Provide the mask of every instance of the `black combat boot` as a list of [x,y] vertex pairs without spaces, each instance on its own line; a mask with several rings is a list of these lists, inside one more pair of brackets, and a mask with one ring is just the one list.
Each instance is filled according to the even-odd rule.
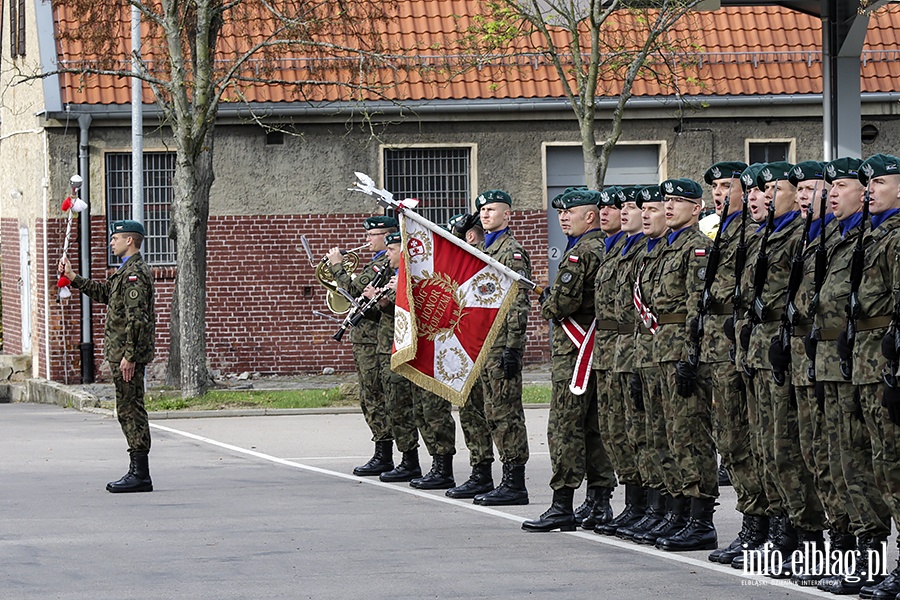
[[586,490],[586,494],[585,499],[581,505],[573,511],[574,513],[576,525],[581,525],[585,518],[589,516],[595,504],[600,488],[592,487],[588,487]]
[[611,521],[613,516],[610,501],[613,490],[613,488],[601,487],[596,488],[594,504],[589,515],[582,520],[581,527],[588,530],[594,530],[597,526],[601,526]]
[[619,538],[635,541],[637,537],[649,531],[662,521],[665,515],[668,496],[656,490],[650,489],[647,493],[647,506],[644,516],[632,525],[618,528],[615,534]]
[[[855,535],[847,533],[841,533],[831,528],[828,532],[831,552],[837,550],[841,552],[855,551],[857,547]],[[821,590],[825,591],[829,591],[841,582],[842,575],[831,575],[829,576],[820,578],[816,587]]]
[[728,546],[712,552],[707,558],[712,562],[717,562],[721,564],[731,564],[735,557],[742,556],[744,551],[756,549],[765,542],[768,531],[768,518],[764,516],[744,515],[742,521],[742,528],[733,542]]
[[522,529],[529,532],[548,532],[558,529],[562,531],[576,531],[576,526],[574,517],[573,502],[575,489],[566,487],[553,491],[552,506],[537,519],[523,522]]
[[130,456],[130,467],[129,472],[117,481],[108,483],[106,487],[107,491],[114,493],[149,492],[153,491],[152,481],[150,476],[148,460],[148,454],[144,453],[132,452]]
[[446,491],[446,496],[453,498],[462,499],[474,498],[476,495],[488,493],[494,489],[494,485],[492,477],[492,462],[483,462],[473,466],[471,474],[468,480],[459,486],[453,488]]
[[667,503],[667,510],[662,520],[654,527],[639,536],[635,536],[632,540],[640,544],[654,545],[658,539],[667,537],[676,533],[682,529],[687,523],[690,507],[685,496],[680,496],[676,497],[668,496]]
[[392,453],[393,442],[390,440],[385,441],[380,441],[375,443],[375,450],[371,459],[366,464],[353,468],[353,474],[357,476],[377,476],[394,468]]
[[406,482],[422,476],[419,460],[417,447],[402,453],[402,459],[399,465],[393,469],[380,474],[379,479],[383,482]]
[[422,477],[410,480],[410,486],[419,489],[449,489],[455,487],[452,465],[453,455],[448,454],[444,455],[434,455],[431,471]]
[[[803,586],[816,586],[822,577],[827,565],[827,557],[825,562],[820,561],[817,553],[825,551],[825,545],[822,531],[813,531],[801,529],[797,529],[798,547],[799,556],[803,556],[803,561],[793,565],[790,557],[786,557],[782,567],[782,573],[789,573],[792,584]],[[808,556],[809,561],[805,560]],[[795,572],[791,573],[795,568]]]
[[691,498],[690,505],[690,515],[685,526],[673,535],[657,538],[656,547],[666,551],[679,552],[716,549],[717,543],[717,533],[713,523],[715,500],[711,498],[707,499]]
[[730,487],[733,486],[728,473],[724,466],[720,464],[718,468],[717,474],[718,484],[719,487]]
[[621,513],[605,524],[599,524],[594,527],[594,531],[599,534],[608,535],[616,535],[617,529],[628,527],[635,524],[643,518],[647,508],[646,498],[647,494],[645,489],[632,484],[625,484],[625,497],[626,503],[625,507]]
[[[789,542],[790,536],[796,536],[791,527],[788,538],[782,538],[785,532],[785,528],[789,526],[788,518],[783,515],[773,515],[768,518],[769,524],[767,537],[759,547],[747,553],[743,552],[732,560],[731,566],[736,569],[743,570],[745,567],[745,562],[748,556],[752,556],[752,562],[750,566],[754,573],[761,574],[764,565],[768,565],[767,552],[776,549],[781,550],[784,557],[784,552],[780,545],[780,540]],[[792,548],[786,552],[790,554],[794,548]],[[796,544],[796,538],[794,537],[794,544]]]
[[[827,590],[836,595],[859,595],[863,587],[874,587],[881,583],[886,577],[875,569],[883,564],[886,557],[882,551],[885,538],[878,539],[866,536],[858,538],[857,547],[856,569],[850,575],[842,577]],[[871,556],[875,559],[870,561],[870,553],[879,555],[880,558]]]
[[867,585],[860,589],[859,597],[864,599],[885,600],[892,600],[900,594],[900,560],[898,560],[897,565],[888,575],[884,580],[875,585]]
[[485,494],[476,495],[473,502],[477,504],[489,506],[512,505],[529,505],[529,498],[525,483],[525,465],[503,464],[503,476],[500,486]]

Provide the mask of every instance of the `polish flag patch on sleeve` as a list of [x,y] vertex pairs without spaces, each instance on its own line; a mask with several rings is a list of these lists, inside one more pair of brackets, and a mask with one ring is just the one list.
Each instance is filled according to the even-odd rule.
[[521,253],[514,253],[513,255],[513,259],[516,260],[522,260],[523,257]]
[[574,255],[570,255],[567,260],[571,263],[578,263],[579,261],[579,257]]
[[138,280],[137,276],[129,276],[128,279],[129,282],[134,282]]
[[706,255],[706,249],[704,248],[698,248],[694,250],[694,256],[697,257],[705,257]]

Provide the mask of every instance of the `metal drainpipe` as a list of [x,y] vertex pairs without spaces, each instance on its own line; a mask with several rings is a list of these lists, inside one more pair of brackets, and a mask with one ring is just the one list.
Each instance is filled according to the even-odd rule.
[[[91,274],[91,234],[91,210],[89,146],[89,130],[92,120],[91,115],[82,115],[78,117],[79,129],[79,169],[83,182],[81,192],[81,196],[88,206],[79,216],[79,245],[80,251],[79,272],[89,278]],[[81,294],[81,336],[80,351],[82,384],[93,383],[95,379],[94,368],[94,350],[92,320],[92,308],[91,299],[85,294]]]

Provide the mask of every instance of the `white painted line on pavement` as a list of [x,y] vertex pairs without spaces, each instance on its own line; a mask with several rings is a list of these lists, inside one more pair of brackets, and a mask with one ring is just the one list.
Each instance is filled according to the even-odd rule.
[[[255,451],[151,422],[149,427],[235,452],[277,464],[289,467],[378,487],[415,496],[432,501],[447,504],[520,523],[523,521],[522,517],[486,507],[419,490],[403,485],[382,482],[376,478],[360,477],[317,467]],[[821,598],[835,598],[832,594],[812,588],[793,585],[787,580],[775,580],[759,575],[746,574],[731,567],[665,551],[624,541],[614,538],[582,530],[573,532],[562,532],[562,534],[577,537],[591,542],[639,553],[712,571],[748,581],[747,587],[764,586],[777,586],[789,592],[797,592]],[[551,535],[560,533],[546,534],[523,532],[523,535]]]

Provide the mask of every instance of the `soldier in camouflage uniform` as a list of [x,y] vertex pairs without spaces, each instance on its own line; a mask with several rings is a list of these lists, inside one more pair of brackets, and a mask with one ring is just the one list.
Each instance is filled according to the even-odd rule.
[[746,390],[739,372],[732,367],[730,357],[733,342],[726,334],[726,323],[733,315],[733,298],[737,252],[743,220],[743,193],[740,176],[747,168],[746,163],[726,161],[713,164],[704,175],[704,181],[711,186],[716,213],[722,217],[727,208],[727,217],[719,232],[720,261],[715,275],[706,270],[705,277],[715,277],[710,284],[710,313],[705,317],[700,360],[710,368],[713,401],[714,435],[718,451],[737,495],[736,510],[742,514],[742,527],[736,539],[728,546],[717,550],[709,555],[709,561],[729,564],[746,549],[756,547],[764,541],[767,530],[766,510],[767,502],[762,485],[760,459],[754,454],[750,438]]
[[[599,221],[601,231],[605,234],[603,253],[596,277],[594,303],[596,322],[592,366],[597,384],[597,398],[600,433],[604,446],[615,470],[621,477],[622,471],[628,468],[629,460],[620,454],[628,450],[623,446],[615,445],[609,437],[611,432],[621,427],[624,420],[623,398],[613,368],[613,360],[618,329],[618,323],[615,312],[615,278],[621,250],[625,243],[626,235],[621,229],[620,207],[624,199],[619,186],[612,186],[599,193],[600,216]],[[612,488],[588,487],[585,501],[575,512],[576,523],[587,529],[592,530],[609,522],[613,517],[610,502]],[[624,441],[623,434],[618,441]]]
[[[480,380],[473,385],[465,404],[459,408],[460,424],[463,432],[466,445],[470,455],[471,474],[468,480],[456,487],[446,491],[447,497],[463,499],[486,493],[495,489],[492,477],[493,449],[490,427],[485,414],[483,389]],[[484,233],[478,213],[465,213],[453,216],[448,223],[451,233],[473,246],[484,241]]]
[[[412,396],[412,385],[408,379],[391,370],[391,359],[394,335],[394,317],[396,281],[396,271],[399,267],[401,254],[401,235],[398,231],[386,235],[384,239],[389,270],[394,274],[386,285],[391,289],[379,302],[381,313],[379,318],[377,334],[377,351],[382,374],[382,382],[387,411],[393,437],[398,449],[402,454],[402,460],[394,469],[381,473],[378,478],[384,482],[405,482],[422,476],[418,454],[418,433]],[[364,298],[373,298],[377,291],[370,283],[363,292]]]
[[[382,384],[382,372],[377,353],[377,332],[378,328],[377,311],[372,311],[372,316],[363,319],[351,331],[352,348],[360,385],[360,407],[372,434],[375,450],[371,459],[363,465],[354,468],[353,474],[359,476],[376,476],[394,468],[392,453],[393,439]],[[351,277],[342,266],[343,256],[339,248],[332,248],[326,256],[335,284],[354,297],[359,297],[364,289],[375,279],[378,273],[386,271],[388,262],[385,254],[384,235],[397,231],[398,224],[395,218],[384,216],[374,216],[365,219],[363,223],[370,246],[375,255],[356,277]]]
[[[525,466],[529,458],[529,453],[522,394],[522,366],[526,337],[527,322],[530,305],[529,290],[520,288],[489,353],[480,380],[484,415],[503,466],[503,476],[500,484],[495,490],[474,495],[474,503],[486,505],[526,505],[529,501],[525,480]],[[503,190],[488,190],[479,195],[475,202],[485,235],[483,241],[475,246],[499,262],[529,279],[532,275],[530,257],[509,229],[511,197]]]
[[656,547],[669,551],[710,550],[717,546],[717,538],[712,517],[718,492],[716,456],[712,434],[709,366],[690,362],[690,328],[697,319],[709,238],[701,233],[697,225],[703,202],[701,185],[691,179],[668,179],[661,186],[665,199],[666,226],[670,231],[652,274],[645,279],[645,291],[650,290],[647,302],[658,325],[653,340],[652,354],[659,367],[661,393],[659,397],[664,417],[664,428],[654,433],[666,438],[676,471],[666,479],[667,490],[673,500],[672,513],[681,513],[664,529],[657,530]]
[[104,341],[104,355],[110,366],[116,390],[116,410],[119,422],[128,444],[130,467],[128,473],[118,480],[107,484],[106,489],[113,493],[136,492],[149,492],[153,490],[148,461],[151,439],[147,413],[144,406],[144,377],[146,365],[153,360],[155,347],[155,315],[153,275],[139,252],[145,235],[144,227],[136,221],[127,220],[113,222],[109,245],[114,255],[124,262],[105,282],[97,282],[74,274],[68,259],[64,258],[59,262],[58,271],[70,279],[74,287],[95,301],[107,304]]
[[[791,552],[804,542],[820,542],[824,526],[824,511],[815,491],[812,473],[806,468],[799,445],[796,399],[788,382],[776,382],[769,356],[773,338],[778,334],[787,297],[786,293],[792,259],[803,249],[801,235],[803,223],[796,203],[796,187],[787,179],[792,166],[784,161],[766,164],[757,177],[757,185],[764,190],[769,214],[774,219],[769,233],[768,223],[760,228],[761,240],[756,259],[752,261],[744,276],[753,287],[748,314],[751,322],[741,330],[741,337],[749,335],[746,362],[755,374],[753,378],[764,464],[774,483],[788,516],[772,515],[769,538],[773,543],[771,550],[781,551],[785,566],[772,574],[782,577],[791,577]],[[765,241],[767,260],[760,258]],[[757,284],[762,279],[761,290]]]
[[[900,525],[900,454],[898,440],[900,436],[896,408],[896,388],[887,388],[882,381],[883,375],[892,375],[886,356],[897,352],[883,352],[896,349],[891,323],[900,289],[900,157],[876,153],[860,165],[858,178],[869,192],[871,221],[865,224],[864,248],[865,252],[858,296],[858,312],[855,316],[856,338],[850,349],[846,347],[848,340],[838,341],[840,359],[847,361],[854,386],[858,389],[859,406],[865,431],[869,434],[874,482],[886,502],[895,525]],[[858,537],[859,554],[856,571],[828,590],[880,599],[895,597],[900,591],[900,567],[894,569],[885,580],[879,573],[887,562],[883,547],[890,530],[889,521],[885,531]],[[879,570],[869,561],[870,552],[880,556]],[[866,469],[868,464],[849,464],[849,468]],[[857,463],[861,457],[853,457],[848,462]],[[842,444],[842,462],[848,463],[844,456]],[[858,491],[871,494],[869,489]]]
[[645,283],[652,280],[666,244],[666,215],[660,185],[643,187],[637,194],[636,205],[641,210],[642,232],[648,243],[640,245],[646,250],[633,260],[627,280],[632,283],[628,291],[632,310],[637,320],[632,342],[633,355],[632,374],[628,382],[629,394],[638,426],[643,425],[643,432],[635,435],[642,480],[648,489],[646,515],[630,526],[620,527],[616,532],[617,537],[641,543],[653,544],[662,532],[681,516],[681,506],[676,507],[673,497],[667,493],[667,475],[676,471],[665,434],[656,436],[657,431],[666,431],[662,402],[661,372],[653,351],[653,335],[647,325],[653,325],[649,315],[649,287]]
[[553,321],[552,338],[552,394],[547,436],[553,474],[550,483],[553,493],[552,506],[537,519],[522,523],[523,530],[539,532],[556,530],[571,531],[576,528],[573,504],[574,492],[587,476],[587,487],[613,488],[616,482],[614,471],[604,448],[599,429],[596,382],[590,363],[593,347],[590,339],[594,321],[594,284],[604,250],[603,234],[600,228],[597,192],[581,189],[565,193],[552,206],[557,209],[560,226],[569,241],[554,282],[542,295],[541,316]]
[[601,431],[607,448],[616,454],[613,461],[619,481],[625,486],[625,508],[606,524],[595,525],[594,531],[606,535],[616,535],[618,530],[632,526],[645,517],[647,489],[643,486],[649,469],[646,463],[646,427],[641,399],[632,396],[630,386],[633,373],[633,339],[637,320],[632,297],[634,266],[645,254],[646,239],[642,232],[641,212],[635,201],[640,185],[621,189],[620,224],[626,238],[616,258],[613,277],[606,285],[613,287],[612,308],[617,327],[611,371],[607,376],[613,379],[605,385],[610,415],[604,418],[601,409]]

